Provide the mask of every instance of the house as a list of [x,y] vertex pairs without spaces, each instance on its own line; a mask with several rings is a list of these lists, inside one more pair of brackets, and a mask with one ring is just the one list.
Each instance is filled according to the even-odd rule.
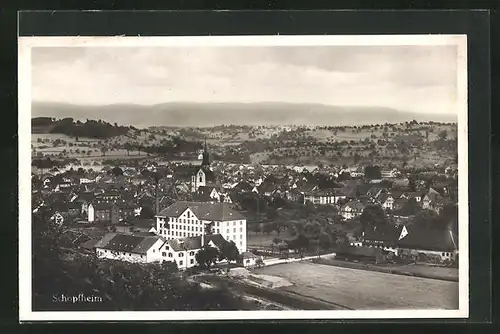
[[169,240],[182,238],[199,236],[205,234],[208,229],[215,234],[221,234],[224,239],[235,243],[240,252],[246,251],[246,218],[228,203],[214,202],[195,202],[179,201],[162,210],[156,217],[156,233]]
[[361,215],[366,205],[359,201],[356,201],[352,200],[347,203],[341,207],[340,213],[342,217],[346,220],[352,219]]
[[360,239],[362,246],[370,248],[379,248],[388,251],[392,252],[397,256],[397,242],[400,235],[401,235],[402,227],[393,225],[387,225],[382,227],[377,227],[373,229],[368,229],[364,231]]
[[390,170],[385,169],[381,171],[381,174],[382,178],[395,178],[399,176],[400,175],[400,171],[399,173],[398,169],[395,168]]
[[98,203],[114,203],[121,202],[121,192],[116,189],[110,189],[102,193],[95,196],[95,201]]
[[154,219],[129,218],[115,225],[116,232],[127,234],[142,233],[156,233],[155,227],[156,223]]
[[202,235],[180,239],[172,239],[167,241],[162,250],[162,261],[175,261],[179,269],[181,270],[193,267],[197,265],[196,259],[196,255],[203,246],[213,247],[217,249],[221,249],[222,245],[227,242],[220,234],[206,235]]
[[390,191],[386,188],[382,187],[378,186],[380,187],[373,187],[368,190],[366,194],[366,195],[376,199],[377,198],[383,193],[388,194],[389,192]]
[[197,191],[195,195],[193,197],[195,201],[204,202],[208,202],[212,201],[219,202],[221,201],[221,194],[214,188],[216,187],[204,186],[200,186]]
[[393,210],[394,208],[394,199],[390,194],[386,193],[382,193],[378,196],[377,200],[380,204],[384,210]]
[[59,212],[55,212],[50,219],[51,219],[52,222],[57,225],[60,226],[63,224],[64,220],[64,216]]
[[438,212],[439,212],[440,208],[444,205],[444,201],[442,197],[438,194],[431,192],[429,192],[423,197],[422,202],[422,208],[426,210],[432,210]]
[[458,239],[452,230],[446,229],[433,229],[416,224],[412,224],[403,228],[401,234],[397,242],[398,251],[398,255],[403,256],[410,256],[416,259],[416,260],[437,262],[449,260],[449,261],[458,260]]
[[449,229],[433,229],[419,225],[415,224],[396,226],[398,227],[389,226],[373,230],[367,230],[361,238],[363,246],[378,248],[392,252],[396,255],[403,257],[410,257],[415,260],[426,261],[439,262],[447,260],[457,260],[458,254],[458,240],[455,234]]
[[94,204],[89,204],[87,212],[87,219],[90,223],[102,221],[100,222],[110,222],[114,224],[118,223],[119,219],[119,210],[117,206],[113,204],[103,203],[98,203]]
[[333,204],[338,204],[339,200],[343,200],[347,197],[341,188],[334,188],[330,189],[317,190],[304,194],[304,205],[308,202],[316,205]]
[[118,211],[118,219],[121,220],[125,220],[127,219],[135,216],[135,209],[137,208],[130,203],[126,202],[124,203],[119,203],[115,204],[116,207]]
[[146,263],[157,262],[162,262],[162,249],[165,244],[165,240],[158,236],[144,236],[116,233],[108,233],[94,245],[94,248],[98,257],[102,258],[132,262]]
[[257,260],[259,257],[251,252],[244,252],[241,254],[242,262],[244,267],[252,267],[256,266],[257,262]]

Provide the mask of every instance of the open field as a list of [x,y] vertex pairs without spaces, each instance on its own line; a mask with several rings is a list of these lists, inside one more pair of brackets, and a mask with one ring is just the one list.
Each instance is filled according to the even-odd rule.
[[458,283],[452,282],[383,273],[302,262],[297,262],[272,266],[256,269],[255,273],[282,277],[292,282],[294,286],[279,288],[284,290],[342,305],[349,308],[358,309],[458,309]]
[[376,265],[363,263],[321,258],[313,262],[324,265],[330,265],[339,267],[375,271],[386,273],[405,275],[452,281],[458,282],[459,273],[457,268],[436,266],[421,264],[409,264],[405,265],[391,264],[378,264]]

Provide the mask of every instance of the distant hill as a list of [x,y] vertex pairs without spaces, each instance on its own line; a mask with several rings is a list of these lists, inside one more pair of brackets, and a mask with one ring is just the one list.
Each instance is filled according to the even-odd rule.
[[100,106],[89,106],[43,102],[32,102],[32,117],[49,117],[62,118],[69,117],[80,120],[92,119],[144,128],[154,126],[202,127],[220,125],[308,125],[360,125],[390,123],[397,123],[414,120],[418,121],[457,122],[455,115],[410,113],[388,108],[378,107],[354,107],[332,106],[317,104],[267,103],[167,103],[148,106],[129,104],[119,104]]

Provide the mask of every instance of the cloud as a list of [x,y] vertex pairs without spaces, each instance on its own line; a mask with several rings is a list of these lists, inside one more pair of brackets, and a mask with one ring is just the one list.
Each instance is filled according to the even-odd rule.
[[384,106],[406,111],[433,113],[455,113],[456,99],[456,71],[457,65],[456,48],[449,46],[355,46],[287,47],[223,47],[201,48],[150,47],[146,48],[114,47],[104,48],[92,47],[34,48],[32,62],[32,92],[34,100],[66,102],[77,104],[101,104],[124,103],[152,104],[176,101],[209,102],[243,102],[274,101],[359,106]]

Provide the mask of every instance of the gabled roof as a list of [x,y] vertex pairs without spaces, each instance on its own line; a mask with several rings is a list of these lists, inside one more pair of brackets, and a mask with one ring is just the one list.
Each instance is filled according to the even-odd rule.
[[178,217],[188,208],[201,220],[227,221],[234,220],[242,220],[247,219],[242,214],[235,210],[233,208],[230,204],[217,202],[195,202],[179,201],[162,210],[158,215],[161,217]]
[[364,210],[365,206],[362,202],[358,201],[351,201],[342,206],[341,210],[344,211],[345,211],[346,208],[350,208],[355,211],[360,211]]
[[144,236],[125,234],[109,233],[96,243],[94,247],[106,249],[116,251],[120,251],[133,253],[140,254],[144,254],[162,237],[154,236]]
[[377,200],[381,202],[379,203],[384,203],[391,197],[393,197],[389,194],[385,193],[381,193],[378,197]]
[[432,229],[416,224],[412,224],[407,227],[408,234],[403,238],[397,242],[398,246],[402,248],[417,249],[435,251],[451,252],[458,249],[458,240],[451,230],[445,229]]
[[[201,236],[197,236],[195,237],[189,237],[182,239],[172,239],[167,242],[170,247],[176,252],[185,251],[196,250],[201,249],[202,245],[201,244]],[[211,242],[218,248],[222,247],[223,244],[227,242],[220,234],[215,234],[211,235],[204,235],[204,246],[208,245]]]
[[100,241],[95,239],[91,239],[87,241],[80,244],[80,247],[87,249],[92,249],[96,246],[95,245]]
[[381,242],[385,244],[394,245],[398,239],[401,234],[402,226],[387,225],[383,227],[378,227],[375,229],[370,229],[366,230],[362,238],[364,241],[371,242]]

